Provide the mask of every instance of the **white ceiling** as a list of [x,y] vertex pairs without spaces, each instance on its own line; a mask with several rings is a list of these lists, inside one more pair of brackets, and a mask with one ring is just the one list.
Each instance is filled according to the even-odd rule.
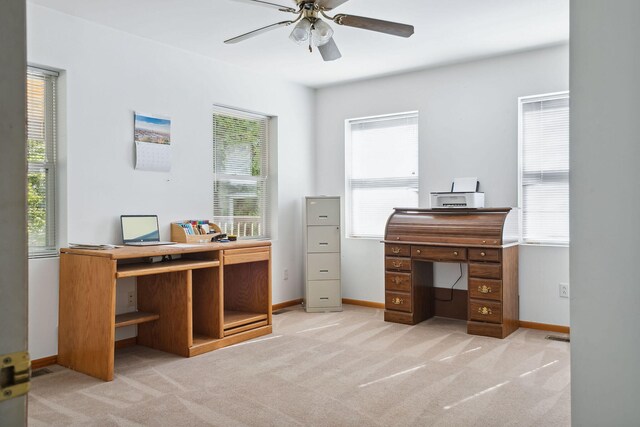
[[[335,31],[334,38],[344,56],[340,60],[324,63],[318,52],[310,54],[305,46],[296,45],[288,39],[292,26],[284,27],[234,45],[223,45],[224,40],[260,27],[289,19],[295,15],[268,8],[231,0],[29,0],[35,3],[127,32],[243,67],[275,75],[313,87],[319,87],[342,82],[539,47],[569,41],[569,0],[351,0],[332,12],[358,15],[415,25],[415,34],[408,39],[332,24]],[[268,0],[275,3],[294,6],[295,0]]]

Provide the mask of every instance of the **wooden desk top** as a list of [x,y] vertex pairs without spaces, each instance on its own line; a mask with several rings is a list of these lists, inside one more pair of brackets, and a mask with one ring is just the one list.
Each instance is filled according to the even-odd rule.
[[60,249],[61,253],[102,257],[113,259],[124,259],[161,256],[214,251],[246,248],[271,246],[271,242],[267,240],[243,240],[234,242],[222,243],[207,243],[185,244],[166,245],[139,247],[129,246],[106,250],[96,250],[65,248]]

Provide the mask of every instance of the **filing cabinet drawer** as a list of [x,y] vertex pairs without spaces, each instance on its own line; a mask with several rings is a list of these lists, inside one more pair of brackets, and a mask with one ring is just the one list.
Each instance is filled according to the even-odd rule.
[[446,247],[415,246],[414,246],[412,246],[411,251],[412,257],[415,258],[436,261],[465,261],[467,258],[467,252],[466,248]]
[[394,273],[390,272],[386,272],[385,277],[385,290],[407,292],[411,292],[411,273],[402,273],[398,272]]
[[502,301],[502,281],[500,280],[468,278],[468,290],[470,298],[485,299],[489,299],[498,301]]
[[477,321],[493,323],[502,323],[502,303],[497,302],[469,299],[469,319]]
[[309,226],[307,229],[307,252],[315,253],[340,252],[340,231],[338,226]]
[[336,280],[340,278],[340,253],[314,253],[307,255],[307,280]]
[[402,257],[406,256],[407,257],[411,255],[411,247],[408,245],[385,244],[385,255],[392,256],[398,256]]
[[337,199],[333,198],[321,199],[315,198],[312,200],[307,199],[306,202],[307,225],[340,225],[340,206]]
[[412,312],[411,300],[411,296],[409,293],[391,292],[385,292],[385,307],[387,310],[391,310],[408,312]]
[[470,261],[498,262],[502,261],[501,260],[501,250],[497,249],[470,248],[468,251],[468,257]]
[[308,281],[308,289],[306,305],[311,308],[336,307],[341,305],[341,299],[340,280],[327,280],[325,281]]
[[385,267],[387,270],[410,271],[411,269],[411,258],[407,258],[385,257]]
[[496,279],[502,279],[502,264],[491,264],[473,263],[469,263],[469,277],[481,278]]

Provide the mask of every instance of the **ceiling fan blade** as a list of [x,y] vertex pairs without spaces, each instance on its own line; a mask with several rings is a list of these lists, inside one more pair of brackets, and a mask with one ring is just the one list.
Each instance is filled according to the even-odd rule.
[[317,47],[324,61],[331,61],[339,59],[342,56],[333,38],[331,38],[327,43]]
[[335,8],[347,2],[349,0],[316,0],[316,4],[320,9],[325,10],[330,10]]
[[252,31],[232,38],[224,41],[225,44],[234,44],[259,35],[280,27],[287,26],[293,23],[295,21],[285,21],[269,25]]
[[285,6],[265,1],[261,0],[234,0],[234,1],[251,4],[264,6],[274,8],[284,12],[287,12],[298,13],[298,10],[288,6]]
[[411,36],[414,32],[414,27],[410,25],[375,19],[351,15],[339,14],[332,18],[336,24],[380,32],[407,38]]

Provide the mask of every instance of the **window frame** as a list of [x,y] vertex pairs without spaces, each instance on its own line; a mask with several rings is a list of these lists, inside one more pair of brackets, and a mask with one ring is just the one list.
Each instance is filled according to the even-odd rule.
[[[353,206],[352,187],[349,183],[354,180],[351,177],[351,171],[353,155],[352,142],[352,125],[368,121],[379,121],[389,119],[407,117],[415,117],[416,121],[417,143],[416,158],[418,163],[416,170],[415,178],[401,177],[397,177],[397,182],[416,179],[416,208],[419,204],[420,194],[419,152],[420,154],[419,131],[419,122],[420,116],[418,110],[362,117],[345,119],[345,174],[344,178],[345,192],[345,239],[370,240],[379,240],[384,238],[384,228],[380,235],[373,236],[369,235],[357,235],[353,233],[353,216],[352,212]],[[409,208],[413,206],[393,206]],[[389,189],[397,186],[387,185]],[[355,179],[367,182],[364,178],[360,179]],[[392,177],[386,177],[383,179],[394,178]],[[383,188],[386,186],[381,186],[377,188]]]
[[[58,135],[58,108],[59,72],[41,67],[28,65],[24,79],[29,79],[29,74],[36,76],[46,76],[44,82],[45,86],[44,137],[46,160],[42,162],[33,162],[26,158],[27,174],[41,171],[45,173],[47,178],[46,183],[45,200],[46,210],[45,215],[46,219],[45,232],[47,244],[43,246],[32,246],[29,240],[28,249],[28,259],[58,257],[58,223],[57,182],[58,178],[57,163]],[[27,110],[27,131],[25,145],[29,142],[29,115]],[[52,97],[51,102],[47,100],[48,95]],[[25,187],[28,192],[28,181]],[[29,220],[27,216],[27,228]]]
[[[257,188],[260,184],[267,194],[262,198],[258,198],[258,204],[260,211],[261,234],[253,236],[237,235],[238,240],[257,240],[272,239],[274,228],[271,222],[272,198],[274,193],[271,181],[270,170],[272,161],[271,156],[272,133],[271,128],[274,117],[264,114],[237,108],[215,104],[211,113],[212,125],[213,186],[213,217],[214,223],[220,216],[215,215],[216,205],[216,188],[219,181],[230,182],[234,181],[247,182],[255,182]],[[237,118],[264,120],[264,143],[261,152],[261,172],[260,176],[218,173],[216,159],[217,153],[214,123],[216,115],[224,115]],[[233,228],[234,220],[232,223],[232,230],[225,231],[224,224],[220,224],[223,233],[236,234]],[[264,203],[260,206],[260,200]]]
[[[525,213],[523,199],[523,167],[524,129],[523,110],[524,105],[528,103],[549,101],[567,98],[570,102],[570,93],[568,90],[534,95],[524,96],[518,98],[518,207],[520,211],[519,219],[519,228],[521,231],[520,244],[524,245],[535,246],[560,247],[570,247],[569,233],[567,233],[567,241],[561,241],[549,239],[533,240],[526,240],[524,233],[524,229]],[[570,165],[566,172],[567,178],[567,182],[570,187]],[[569,114],[571,108],[569,101]],[[571,143],[569,138],[569,144]]]

